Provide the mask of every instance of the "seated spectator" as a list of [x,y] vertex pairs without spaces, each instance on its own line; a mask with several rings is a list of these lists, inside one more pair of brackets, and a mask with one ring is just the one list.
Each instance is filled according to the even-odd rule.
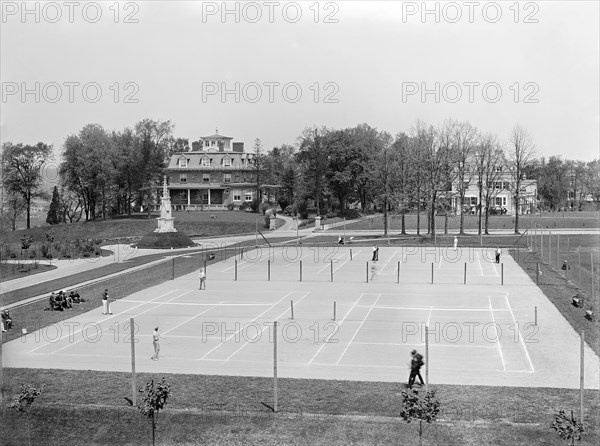
[[13,324],[13,323],[8,310],[2,310],[1,314],[2,330],[4,332],[8,329],[12,328]]
[[59,293],[60,303],[64,309],[72,309],[72,306],[66,294],[62,289]]
[[63,311],[62,304],[61,304],[59,296],[57,296],[53,291],[49,297],[49,301],[50,307],[48,308],[52,311]]
[[82,299],[80,295],[77,290],[73,290],[72,292],[71,290],[70,297],[72,302],[77,303],[85,302],[85,299]]

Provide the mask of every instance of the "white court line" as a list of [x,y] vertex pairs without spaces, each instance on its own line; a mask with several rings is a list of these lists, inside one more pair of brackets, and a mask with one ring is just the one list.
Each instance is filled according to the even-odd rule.
[[177,328],[189,322],[190,322],[203,314],[217,307],[215,305],[203,311],[183,322],[163,332],[162,335],[163,336]]
[[[219,306],[264,306],[273,305],[270,303],[227,303],[217,302],[219,303],[211,302],[205,303],[187,302],[189,303],[181,302],[168,302],[169,305],[180,306],[208,306],[212,305]],[[144,303],[144,301],[128,300],[124,302],[140,303]]]
[[[267,309],[262,313],[250,322],[254,322],[258,319],[264,314],[277,305],[285,299],[291,294],[294,292],[289,292],[279,300],[273,304]],[[199,359],[203,359],[209,354],[213,351],[222,346],[230,339],[234,336],[238,334],[243,329],[241,329],[237,331],[237,332],[226,338],[224,342],[212,349],[208,352],[201,358]]]
[[[375,309],[383,309],[406,310],[423,310],[423,311],[432,309],[432,308],[436,311],[485,311],[485,312],[489,311],[489,307],[479,308],[446,308],[426,307],[414,307],[392,306],[376,306]],[[358,308],[369,308],[372,306],[366,305],[357,305]],[[507,309],[495,309],[496,312],[503,311],[510,311]]]
[[[249,340],[238,349],[234,351],[231,355],[226,358],[225,361],[229,361],[232,357],[238,353],[246,346],[251,343],[250,340]],[[253,337],[252,340],[256,339],[258,337],[262,336],[262,333],[268,328],[270,328],[270,325],[268,325],[263,327],[260,332],[261,333],[256,335],[258,336]],[[278,320],[285,314],[290,310],[286,309],[274,320]],[[310,294],[310,292],[306,292],[296,303],[300,302],[306,297]],[[237,332],[244,330],[243,329],[243,327],[242,329]]]
[[476,256],[477,260],[479,266],[480,274],[483,278],[484,274],[480,258],[479,253],[476,252]]
[[503,370],[506,371],[505,363],[504,359],[500,342],[500,338],[498,335],[498,331],[496,327],[496,323],[494,315],[494,310],[491,302],[491,298],[492,297],[488,296],[489,303],[491,315],[492,315],[492,319],[496,333],[496,337],[498,338],[498,347],[503,367]]
[[513,321],[517,329],[517,333],[519,337],[520,342],[524,350],[530,366],[531,370],[527,371],[528,372],[535,372],[531,359],[525,344],[523,340],[523,337],[521,336],[519,327],[508,299],[507,295],[504,295],[508,307],[510,311]]
[[378,294],[378,296],[375,302],[367,313],[364,318],[361,322],[358,328],[345,348],[335,365],[339,365],[340,362],[343,357],[362,327],[363,325],[367,319],[370,313],[375,307],[381,296],[381,294]]
[[[490,348],[495,349],[495,346],[473,345],[448,344],[431,344],[430,342],[429,347],[435,346],[436,347],[453,347],[476,348]],[[398,343],[391,343],[383,342],[385,343],[369,342],[354,342],[355,345],[382,345],[397,346],[420,345],[425,345],[423,344]]]
[[499,277],[499,275],[498,271],[496,267],[496,263],[495,262],[493,263],[492,264],[495,274],[496,277]]
[[335,330],[332,334],[327,336],[324,340],[323,344],[319,348],[315,354],[308,363],[308,365],[311,365],[314,360],[319,354],[324,347],[328,344],[327,340],[328,342],[329,337],[336,333],[339,329],[339,328],[347,318],[349,315],[357,305],[357,303],[361,300],[365,293],[361,293],[358,298],[344,316],[340,322],[337,326],[338,330]]
[[[395,258],[398,253],[398,249],[397,251],[396,249],[392,255],[388,260],[383,266],[380,271],[381,271],[380,275],[385,270],[393,258]],[[391,273],[393,274],[393,272],[396,272],[396,269],[393,269],[395,270]]]
[[[170,302],[170,301],[181,297],[193,291],[189,290],[182,294],[175,297],[166,302],[153,302],[157,299],[170,293],[170,292],[149,301],[145,304],[151,304],[159,306],[157,307],[153,307],[140,313],[136,313],[136,317],[147,312],[155,309],[161,306],[162,304]],[[86,337],[82,335],[81,339],[71,342],[70,342],[65,346],[53,351],[52,353],[57,353],[86,339]],[[129,312],[133,309],[143,305],[144,304],[140,304],[128,309],[113,316],[96,323],[98,325],[103,322],[110,319],[116,318],[121,315]],[[73,333],[69,333],[69,336],[73,336],[77,333],[83,331],[83,326],[82,329],[77,331]],[[60,337],[59,341],[63,339],[65,337]],[[174,291],[180,291],[179,289]],[[126,320],[122,321],[126,323]]]

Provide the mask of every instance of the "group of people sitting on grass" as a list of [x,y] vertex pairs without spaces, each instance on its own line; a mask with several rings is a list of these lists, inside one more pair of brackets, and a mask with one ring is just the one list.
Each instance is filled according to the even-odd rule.
[[85,299],[81,298],[80,294],[76,290],[72,290],[68,295],[64,290],[62,290],[56,293],[52,292],[49,298],[49,306],[48,310],[53,311],[63,311],[66,309],[73,309],[73,304],[85,302]]
[[13,327],[13,324],[12,319],[8,310],[2,310],[1,313],[1,318],[2,332],[6,332],[9,329]]

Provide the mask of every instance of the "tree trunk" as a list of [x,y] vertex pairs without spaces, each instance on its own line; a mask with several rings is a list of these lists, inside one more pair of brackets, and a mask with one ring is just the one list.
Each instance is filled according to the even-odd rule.
[[478,210],[478,235],[481,235],[482,231],[482,207],[483,209],[482,202],[482,189],[483,188],[479,187],[479,191]]
[[444,234],[447,235],[448,233],[448,214],[446,211],[444,221]]
[[485,235],[489,235],[489,206],[486,206],[485,213]]
[[384,210],[384,237],[388,235],[388,214],[387,197],[385,197],[384,200],[384,206],[383,204]]
[[420,235],[420,188],[417,188],[417,235]]
[[31,196],[30,192],[27,192],[26,197],[26,203],[27,207],[26,211],[27,219],[27,229],[30,229],[30,221],[31,201]]
[[401,225],[402,229],[401,230],[402,235],[406,235],[405,220],[405,212],[403,209],[401,216]]
[[[519,190],[517,189],[517,193],[515,195],[515,226],[514,233],[519,235]],[[516,186],[518,187],[516,188],[520,187],[520,184]]]
[[464,200],[464,195],[463,193],[460,197],[460,221],[459,234],[464,234],[464,205],[465,207]]

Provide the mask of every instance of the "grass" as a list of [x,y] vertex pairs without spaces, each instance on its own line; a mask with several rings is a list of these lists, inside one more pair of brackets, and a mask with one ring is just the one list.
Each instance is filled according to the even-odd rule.
[[[171,385],[172,393],[166,409],[159,417],[157,436],[158,444],[329,444],[336,445],[361,444],[416,444],[416,424],[408,425],[399,418],[402,384],[393,383],[322,380],[279,379],[279,414],[275,415],[261,403],[272,404],[272,379],[268,378],[170,374],[162,374]],[[25,382],[46,385],[45,393],[37,400],[33,413],[34,444],[148,444],[150,437],[149,424],[122,399],[131,393],[130,375],[126,373],[91,371],[5,369],[5,396],[18,394],[18,386]],[[439,421],[427,428],[424,435],[425,444],[557,444],[557,437],[549,427],[554,413],[561,409],[578,411],[578,390],[541,388],[519,388],[517,392],[507,387],[435,385],[442,407]],[[586,423],[589,434],[581,444],[597,444],[600,439],[598,411],[599,407],[599,391],[585,390]],[[7,444],[21,444],[18,440],[24,438],[21,421],[13,414],[5,412],[1,434]],[[138,386],[157,376],[137,374]]]
[[56,269],[56,266],[51,265],[47,265],[35,262],[34,264],[27,262],[23,266],[16,263],[6,263],[2,262],[0,265],[0,276],[2,276],[2,281],[6,282],[10,280],[40,273],[45,272]]
[[[124,238],[140,237],[156,229],[158,213],[153,213],[150,219],[146,218],[146,214],[137,214],[130,218],[125,217],[112,219],[73,223],[72,224],[50,225],[12,232],[5,232],[0,235],[0,243],[20,243],[19,238],[24,235],[29,234],[33,236],[35,243],[46,242],[45,233],[51,230],[55,231],[55,242],[68,242],[78,238],[83,240],[91,238],[114,242]],[[246,233],[254,233],[257,221],[260,230],[264,224],[264,219],[262,215],[243,211],[221,211],[217,212],[176,212],[172,214],[175,219],[175,228],[179,231],[193,237],[205,237]],[[283,224],[283,220],[279,219],[275,221],[279,228]]]
[[[252,240],[231,247],[214,249],[208,248],[193,248],[185,252],[185,256],[179,257],[172,261],[168,260],[169,253],[135,257],[124,263],[112,263],[103,267],[90,270],[2,294],[2,305],[11,304],[32,296],[48,294],[52,291],[72,287],[84,282],[94,280],[92,284],[79,287],[79,292],[86,302],[74,305],[74,309],[60,312],[44,311],[48,306],[47,299],[12,309],[11,314],[15,327],[2,334],[3,343],[21,336],[21,328],[37,329],[72,317],[74,312],[86,312],[99,307],[101,303],[100,299],[105,288],[109,289],[111,299],[118,299],[172,279],[174,271],[175,278],[199,269],[200,262],[206,261],[210,272],[210,265],[230,257],[239,252],[240,247],[254,247],[256,242]],[[165,261],[137,271],[127,273],[127,269],[165,258]],[[125,272],[118,280],[102,278],[115,272]],[[205,258],[207,253],[216,253],[215,257],[212,261]],[[264,240],[259,239],[259,245],[265,245]],[[283,237],[280,241],[287,240]]]
[[[572,228],[591,229],[600,228],[600,212],[590,211],[554,213],[543,213],[539,215],[519,215],[519,229],[524,230],[536,224],[540,227],[549,229],[558,228]],[[346,222],[346,230],[383,230],[383,214],[378,214],[372,218],[356,222]],[[509,230],[514,229],[514,216],[489,216],[489,229],[498,230]],[[464,227],[466,232],[478,231],[478,215],[464,215]],[[412,232],[416,232],[416,214],[406,214],[405,218],[406,230]],[[401,215],[390,215],[388,222],[391,230],[401,230]],[[449,231],[455,232],[459,230],[460,224],[460,216],[449,216],[448,221]],[[436,215],[436,230],[444,232],[445,217]],[[420,220],[421,233],[427,230],[427,215],[422,212]]]
[[[585,312],[591,305],[598,316],[600,313],[600,281],[598,275],[598,268],[600,261],[598,242],[598,236],[590,235],[572,235],[560,237],[564,246],[559,255],[556,250],[550,257],[548,251],[548,238],[544,241],[546,248],[542,257],[538,238],[534,246],[535,250],[531,252],[521,250],[510,252],[515,259],[534,282],[538,280],[536,273],[538,265],[542,273],[539,277],[539,287],[575,330],[578,334],[585,329],[585,338],[588,345],[600,356],[600,322],[597,315],[594,320],[585,319]],[[584,308],[573,307],[571,298],[577,294],[582,294],[585,298],[585,304]],[[565,258],[570,266],[567,276],[560,266]],[[591,256],[594,255],[594,273],[592,273]],[[594,281],[594,293],[592,296],[592,281]],[[579,255],[581,245],[581,265],[579,261]],[[554,241],[554,250],[558,247]],[[564,249],[569,245],[569,250]]]

